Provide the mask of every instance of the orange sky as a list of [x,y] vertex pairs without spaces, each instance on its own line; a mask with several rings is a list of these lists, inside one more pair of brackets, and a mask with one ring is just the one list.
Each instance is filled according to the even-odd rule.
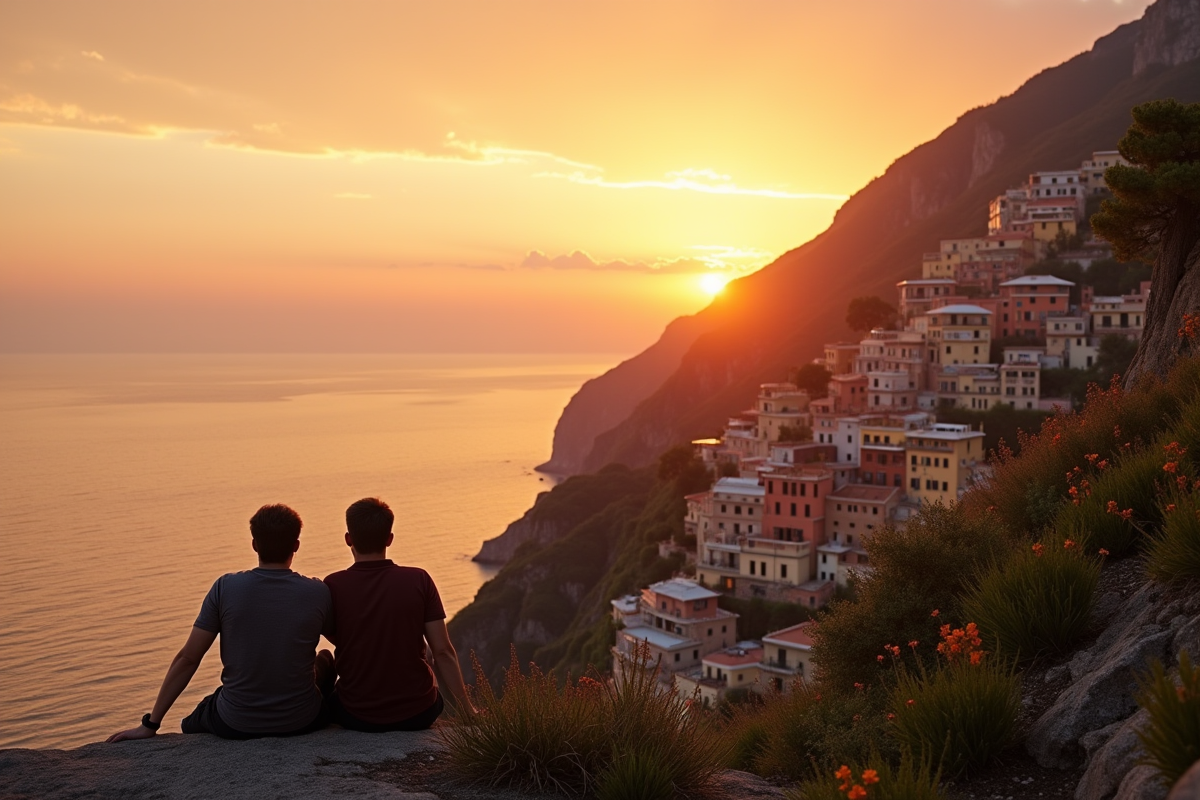
[[827,225],[841,200],[967,110],[1012,91],[1031,75],[1088,48],[1095,38],[1141,15],[1147,0],[906,0],[772,1],[327,3],[290,1],[273,3],[49,2],[0,4],[0,351],[636,351],[653,341],[667,320],[705,305],[702,275],[741,275],[812,237]]

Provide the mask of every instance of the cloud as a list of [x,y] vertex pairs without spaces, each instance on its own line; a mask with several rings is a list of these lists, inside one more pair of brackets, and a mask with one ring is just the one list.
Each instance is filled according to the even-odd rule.
[[74,103],[51,103],[31,93],[13,94],[0,101],[0,123],[9,123],[71,127],[158,137],[164,133],[163,129],[152,126],[135,125],[119,115],[91,112]]
[[346,192],[342,192],[333,195],[334,198],[339,199],[345,199],[364,200],[373,199],[373,195],[364,193]]
[[96,51],[81,51],[80,55],[85,58],[91,59],[97,61],[102,62],[106,61],[103,55]]
[[602,169],[595,167],[568,172],[544,172],[534,176],[567,180],[573,183],[612,189],[662,189],[674,191],[689,191],[720,195],[742,195],[781,199],[826,200],[842,202],[849,198],[843,194],[786,191],[782,189],[742,187],[735,183],[730,176],[722,174],[710,169],[697,169],[691,168],[667,173],[663,180],[648,180],[611,181],[604,178]]
[[[715,270],[743,272],[752,271],[762,264],[735,264],[727,255],[725,259],[711,255],[698,258],[661,258],[650,261],[620,259],[608,261],[598,261],[582,250],[576,250],[571,253],[552,257],[538,250],[531,250],[518,266],[523,269],[578,270],[609,272],[634,272],[646,274],[688,274],[707,273]],[[769,260],[770,255],[762,251],[752,251]],[[715,251],[735,249],[715,247]]]

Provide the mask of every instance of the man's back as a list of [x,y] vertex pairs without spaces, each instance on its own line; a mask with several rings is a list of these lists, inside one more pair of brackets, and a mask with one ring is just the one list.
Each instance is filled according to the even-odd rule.
[[338,674],[337,695],[342,707],[357,718],[369,723],[386,724],[408,719],[430,708],[437,698],[432,671],[425,659],[425,622],[444,619],[445,614],[433,579],[423,569],[397,566],[389,559],[358,561],[348,569],[329,575],[325,580],[333,599],[335,630],[332,639],[336,646],[335,659]]
[[248,733],[270,733],[291,731],[309,724],[320,712],[322,700],[314,681],[313,666],[316,647],[322,632],[330,625],[331,611],[328,589],[317,579],[302,576],[288,569],[259,569],[227,574],[216,580],[205,600],[194,626],[219,634],[223,667],[221,692],[216,700],[219,716],[229,727]]

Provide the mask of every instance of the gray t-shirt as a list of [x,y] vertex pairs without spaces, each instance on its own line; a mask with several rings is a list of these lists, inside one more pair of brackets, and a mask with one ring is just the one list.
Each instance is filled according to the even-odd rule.
[[205,598],[194,626],[219,635],[222,666],[222,689],[217,699],[217,712],[227,725],[245,733],[281,733],[299,729],[312,722],[319,712],[322,700],[314,681],[315,650],[321,634],[327,632],[333,621],[330,593],[322,581],[300,575],[288,569],[259,569],[227,574],[217,579]]

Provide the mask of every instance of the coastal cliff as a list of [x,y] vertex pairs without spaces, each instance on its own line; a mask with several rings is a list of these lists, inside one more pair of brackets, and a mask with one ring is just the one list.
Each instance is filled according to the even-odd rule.
[[850,335],[843,319],[848,298],[872,293],[890,298],[897,281],[917,275],[922,253],[935,249],[940,238],[982,234],[980,211],[990,199],[1037,169],[1078,164],[1095,150],[1113,147],[1129,125],[1129,108],[1152,98],[1172,97],[1185,102],[1200,101],[1200,34],[1194,25],[1200,0],[1158,0],[1141,20],[1118,28],[1087,52],[1031,78],[1013,94],[966,113],[938,137],[903,156],[842,206],[829,230],[756,273],[731,283],[711,305],[670,332],[670,348],[683,350],[678,360],[659,356],[660,343],[582,389],[556,427],[554,454],[546,466],[562,472],[592,471],[613,461],[637,467],[649,463],[666,447],[718,431],[725,418],[750,404],[757,384],[787,374],[787,370],[820,355],[823,343]]

